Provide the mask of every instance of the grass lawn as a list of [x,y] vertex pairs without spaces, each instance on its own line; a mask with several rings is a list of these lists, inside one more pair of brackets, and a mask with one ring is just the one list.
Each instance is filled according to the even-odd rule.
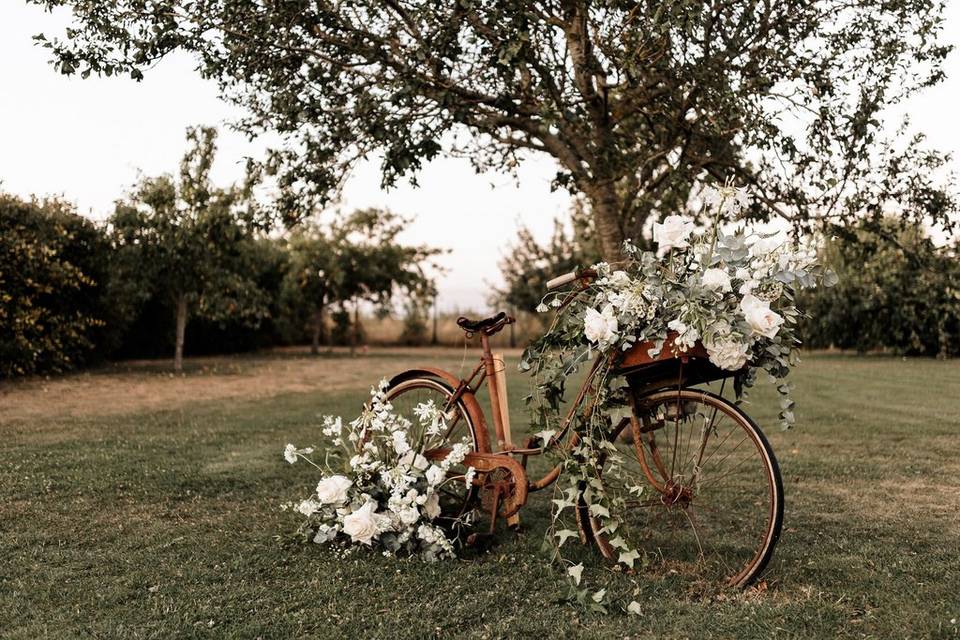
[[[8,384],[0,389],[0,638],[260,638],[743,637],[960,637],[960,363],[812,354],[795,374],[798,428],[783,433],[775,425],[775,392],[765,384],[753,392],[747,409],[765,428],[782,466],[787,500],[784,531],[761,592],[693,592],[641,574],[630,576],[606,572],[598,554],[584,553],[590,574],[642,604],[642,616],[584,614],[564,603],[559,570],[546,564],[539,549],[549,516],[548,495],[536,494],[524,511],[522,533],[503,532],[491,552],[471,559],[430,565],[360,554],[341,561],[317,546],[281,542],[297,519],[277,509],[280,502],[307,494],[316,482],[308,467],[284,463],[280,451],[288,441],[304,446],[314,441],[318,413],[353,415],[375,379],[419,363],[459,369],[463,352],[393,350],[351,359],[341,354],[312,358],[294,352],[191,361],[187,374],[172,378],[161,363],[127,363],[73,376]],[[522,424],[526,380],[514,375],[511,404],[515,424]]]

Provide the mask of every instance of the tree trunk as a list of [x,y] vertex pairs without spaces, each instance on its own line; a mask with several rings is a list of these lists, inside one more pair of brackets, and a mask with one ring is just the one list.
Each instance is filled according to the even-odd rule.
[[614,184],[611,182],[599,183],[587,193],[591,206],[602,258],[609,263],[619,262],[622,258],[622,247],[624,239],[620,218],[621,210],[621,203]]
[[351,342],[350,355],[355,357],[356,347],[358,346],[359,338],[359,301],[355,301],[354,308],[354,313],[353,324],[351,334]]
[[311,347],[311,354],[316,356],[319,352],[319,348],[323,327],[323,307],[318,307],[314,314]]
[[177,297],[176,316],[176,328],[175,347],[174,370],[178,372],[182,371],[183,359],[183,353],[185,338],[185,329],[187,321],[187,303],[186,296],[181,294]]

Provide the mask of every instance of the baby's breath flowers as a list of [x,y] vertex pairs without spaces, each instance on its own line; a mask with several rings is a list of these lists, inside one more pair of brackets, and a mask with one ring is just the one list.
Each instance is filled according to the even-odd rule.
[[386,397],[387,381],[371,390],[371,401],[358,418],[345,425],[341,418],[328,416],[322,419],[323,463],[319,464],[309,457],[315,449],[288,444],[283,451],[284,460],[292,464],[302,459],[318,470],[321,476],[312,495],[299,502],[284,505],[305,517],[299,529],[304,538],[319,544],[335,544],[346,550],[352,547],[377,547],[385,556],[410,555],[432,560],[454,556],[455,548],[445,529],[437,525],[441,513],[440,494],[446,484],[456,482],[472,483],[474,469],[457,470],[472,447],[466,442],[454,443],[443,458],[430,460],[427,455],[437,436],[446,431],[445,416],[431,400],[414,408],[415,423],[396,413]]

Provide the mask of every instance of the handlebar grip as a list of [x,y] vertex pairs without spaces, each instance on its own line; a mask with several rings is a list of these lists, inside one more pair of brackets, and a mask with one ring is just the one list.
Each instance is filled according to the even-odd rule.
[[546,287],[548,291],[565,285],[577,279],[579,274],[575,271],[553,278],[546,283]]

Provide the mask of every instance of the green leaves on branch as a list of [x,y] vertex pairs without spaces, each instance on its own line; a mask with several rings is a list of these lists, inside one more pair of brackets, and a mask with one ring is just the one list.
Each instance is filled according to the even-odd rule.
[[11,195],[0,194],[0,378],[39,373],[64,371],[89,362],[95,355],[95,345],[103,336],[103,326],[109,315],[105,302],[109,263],[107,242],[93,223],[77,214],[72,206],[59,200],[25,201]]
[[950,222],[956,198],[934,178],[945,158],[913,138],[906,146],[883,134],[882,111],[918,90],[941,81],[950,46],[941,42],[943,0],[820,0],[798,3],[743,2],[553,3],[484,2],[403,3],[367,0],[333,3],[166,0],[28,0],[43,7],[69,7],[74,21],[61,37],[37,37],[63,74],[141,75],[174,50],[192,54],[202,74],[218,82],[223,95],[246,109],[238,128],[254,136],[270,131],[282,140],[264,165],[278,177],[283,214],[289,219],[304,216],[303,200],[331,200],[357,161],[378,157],[385,186],[416,175],[426,162],[444,153],[468,157],[477,169],[513,171],[527,154],[546,154],[558,164],[556,186],[582,193],[589,203],[603,257],[614,261],[624,238],[639,239],[650,218],[685,209],[700,182],[732,177],[759,195],[746,215],[764,218],[778,210],[800,227],[818,223],[821,216],[848,221],[893,199],[901,204],[903,218]]

